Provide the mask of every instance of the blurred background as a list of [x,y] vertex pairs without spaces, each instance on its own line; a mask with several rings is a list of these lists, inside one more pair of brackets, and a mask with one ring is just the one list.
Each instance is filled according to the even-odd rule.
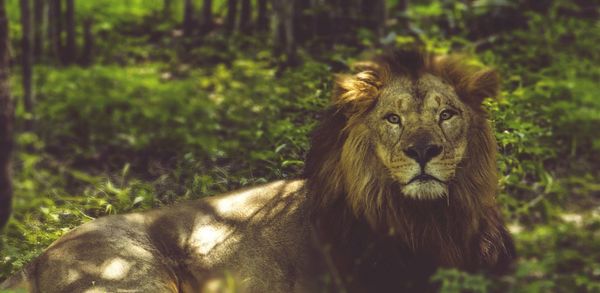
[[[0,226],[5,224],[0,240],[0,281],[25,264],[66,231],[82,223],[101,216],[151,208],[278,179],[300,176],[310,133],[329,99],[332,75],[349,69],[349,65],[363,56],[390,47],[401,48],[419,46],[436,53],[462,52],[473,56],[473,62],[497,67],[504,80],[500,99],[486,102],[495,126],[500,154],[498,161],[501,173],[499,200],[517,244],[520,259],[512,276],[496,277],[441,269],[432,280],[441,284],[441,292],[600,292],[600,2],[593,0],[343,0],[0,0],[0,217]],[[4,223],[10,207],[12,181],[12,218]],[[6,161],[12,159],[12,172],[7,172]]]

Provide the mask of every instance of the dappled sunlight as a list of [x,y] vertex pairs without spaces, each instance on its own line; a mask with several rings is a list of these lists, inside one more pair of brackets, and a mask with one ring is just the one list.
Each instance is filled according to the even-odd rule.
[[197,252],[201,255],[207,255],[214,247],[222,242],[228,238],[228,236],[232,235],[232,228],[225,225],[213,224],[215,225],[202,225],[195,229],[191,237],[191,243],[192,247],[195,247]]
[[576,226],[581,227],[583,223],[584,218],[583,215],[574,213],[562,213],[560,216],[563,221],[574,224]]
[[137,259],[150,260],[154,258],[154,255],[146,248],[134,244],[130,244],[123,248],[122,252],[122,256],[133,257]]
[[116,257],[109,260],[102,264],[101,269],[101,277],[105,279],[112,280],[117,280],[125,278],[133,265],[120,257]]
[[[270,188],[277,189],[277,196],[271,197],[270,193],[266,193],[262,191],[258,192],[255,190],[247,190],[239,192],[233,197],[229,196],[210,198],[209,202],[214,208],[216,214],[233,219],[238,218],[243,219],[248,218],[252,218],[261,213],[275,214],[281,211],[285,206],[285,197],[289,192],[297,189],[302,185],[302,181],[279,181],[273,183]],[[267,206],[264,205],[269,202]]]
[[148,217],[138,213],[132,213],[134,214],[129,214],[123,215],[125,220],[133,224],[141,225],[146,223]]
[[[303,185],[302,181],[281,181],[270,184],[263,189],[256,189],[244,190],[236,194],[208,199],[208,205],[202,205],[202,214],[197,214],[188,244],[201,256],[212,256],[201,259],[208,264],[222,261],[227,257],[237,253],[237,244],[245,238],[259,235],[266,236],[272,228],[272,221],[285,216],[284,213],[294,211],[294,206],[290,201],[295,191]],[[244,234],[247,227],[252,227],[254,236]]]
[[519,223],[510,223],[506,225],[511,234],[518,234],[522,232],[523,230],[523,226],[518,224]]
[[234,285],[238,282],[228,275],[224,275],[224,276],[216,278],[211,278],[205,281],[203,286],[201,292],[206,293],[232,293],[237,291]]
[[[254,206],[248,203],[256,196],[256,192],[250,190],[243,192],[239,193],[234,197],[225,197],[214,199],[213,203],[216,213],[224,215],[239,215],[240,217],[244,217],[249,215],[255,212],[255,208],[259,208],[258,206]],[[243,206],[243,210],[239,208]]]
[[66,275],[65,280],[66,283],[68,284],[72,283],[76,281],[81,277],[81,273],[77,270],[72,268],[69,268]]
[[106,289],[108,288],[100,287],[94,287],[92,288],[84,290],[83,293],[105,293],[110,291]]

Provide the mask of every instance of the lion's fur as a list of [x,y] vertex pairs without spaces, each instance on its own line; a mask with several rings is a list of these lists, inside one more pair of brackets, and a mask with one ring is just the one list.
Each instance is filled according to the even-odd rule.
[[[499,257],[513,254],[512,243],[503,241],[506,234],[495,201],[497,185],[496,156],[496,142],[480,103],[484,98],[496,96],[498,89],[498,77],[494,71],[467,66],[461,57],[437,57],[414,52],[404,52],[385,56],[356,66],[359,73],[352,75],[341,75],[336,78],[333,99],[333,106],[326,115],[326,119],[313,135],[312,148],[307,157],[305,172],[311,194],[312,214],[314,220],[333,234],[332,241],[341,243],[356,242],[355,235],[347,230],[365,219],[368,226],[375,231],[375,237],[386,235],[407,246],[411,251],[435,255],[436,264],[467,269],[475,269],[487,264],[495,266]],[[415,78],[427,73],[440,77],[454,88],[461,99],[473,109],[472,125],[468,135],[467,157],[459,165],[455,178],[450,184],[450,194],[445,202],[416,201],[399,196],[396,183],[386,177],[384,167],[375,156],[364,127],[354,122],[377,102],[379,91],[391,79],[400,76]],[[486,238],[497,252],[493,255],[478,255],[470,252],[477,250],[479,236]]]
[[[332,104],[320,126],[314,132],[305,167],[304,180],[282,181],[149,212],[107,217],[82,225],[58,240],[20,273],[1,286],[27,288],[34,292],[81,292],[85,290],[163,292],[217,292],[233,278],[239,292],[321,292],[323,288],[356,292],[400,292],[404,289],[417,292],[427,289],[428,279],[435,269],[442,266],[473,270],[481,269],[502,270],[514,258],[514,248],[494,199],[497,181],[495,160],[496,150],[494,138],[481,103],[482,99],[497,94],[498,77],[493,71],[466,66],[462,59],[455,57],[437,57],[411,52],[383,56],[357,66],[358,74],[339,76],[336,80]],[[369,129],[359,122],[377,103],[381,89],[395,77],[417,78],[424,73],[438,76],[452,86],[462,101],[472,108],[466,156],[458,166],[445,198],[421,200],[403,196],[377,156],[369,139]],[[328,274],[334,281],[329,283],[323,274]]]

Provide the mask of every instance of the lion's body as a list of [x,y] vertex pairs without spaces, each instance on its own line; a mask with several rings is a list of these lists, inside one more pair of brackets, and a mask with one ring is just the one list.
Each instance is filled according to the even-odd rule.
[[141,292],[226,292],[231,289],[243,292],[421,292],[432,289],[427,280],[438,267],[451,267],[470,271],[483,270],[500,272],[506,269],[514,257],[514,246],[495,201],[497,181],[495,140],[481,104],[484,98],[495,96],[499,80],[492,70],[474,70],[459,59],[434,57],[411,52],[388,56],[363,65],[360,73],[338,77],[333,97],[333,106],[315,132],[305,165],[304,180],[279,182],[144,213],[103,218],[79,227],[56,242],[20,274],[8,281],[12,285],[21,282],[34,292],[95,292],[85,290]]
[[303,181],[280,181],[263,186],[147,212],[101,218],[81,226],[57,241],[32,263],[25,272],[27,286],[20,285],[36,292],[105,292],[220,292],[219,288],[235,289],[244,292],[312,292],[319,281],[311,277],[324,263],[315,262],[315,253],[305,209],[306,197]]

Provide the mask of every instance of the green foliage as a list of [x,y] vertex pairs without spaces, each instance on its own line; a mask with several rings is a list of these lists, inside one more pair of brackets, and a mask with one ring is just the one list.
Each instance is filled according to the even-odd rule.
[[[1,240],[0,275],[5,275],[24,264],[66,231],[86,221],[104,215],[144,209],[187,198],[196,198],[245,186],[297,175],[303,166],[303,153],[308,147],[308,133],[315,123],[315,115],[326,105],[330,75],[327,65],[307,59],[302,67],[283,71],[278,77],[268,58],[258,60],[239,55],[232,63],[196,68],[183,64],[178,65],[155,63],[124,67],[109,65],[96,65],[89,68],[69,67],[60,69],[38,66],[35,83],[39,86],[34,116],[37,122],[34,133],[26,132],[19,135],[15,181],[15,215],[7,230],[7,237]],[[32,116],[19,107],[16,112],[19,119]],[[19,80],[15,78],[13,87],[18,88]],[[268,51],[257,52],[265,56]]]
[[[526,27],[505,33],[501,32],[486,40],[489,48],[479,52],[485,64],[496,64],[504,77],[504,90],[499,100],[486,102],[495,125],[500,154],[498,161],[501,173],[499,198],[511,220],[509,226],[516,240],[519,260],[512,275],[504,278],[491,278],[492,283],[478,282],[479,276],[464,277],[459,273],[442,271],[433,279],[441,284],[442,291],[463,292],[596,292],[600,281],[598,267],[599,260],[597,226],[600,219],[596,211],[589,208],[598,205],[597,195],[600,191],[599,179],[599,158],[597,129],[600,125],[600,103],[594,96],[599,89],[598,82],[600,75],[597,65],[600,59],[593,45],[599,41],[600,35],[585,19],[566,18],[558,11],[572,7],[561,1],[556,1],[545,14],[527,10],[528,23]],[[452,38],[445,42],[433,41],[437,46],[460,44]],[[473,284],[482,284],[478,289],[472,289]],[[467,44],[466,50],[477,49]]]
[[481,293],[488,292],[491,282],[482,275],[473,275],[454,269],[447,269],[443,270],[439,270],[432,278],[432,282],[441,282],[441,287],[439,288],[439,292],[444,293],[458,293],[466,291],[476,293]]
[[[163,1],[105,1],[77,1],[78,21],[93,18],[97,46],[96,63],[88,68],[37,65],[35,79],[37,99],[35,113],[25,113],[19,105],[16,123],[22,127],[25,118],[35,117],[35,130],[18,134],[14,176],[15,214],[0,241],[0,280],[26,263],[66,231],[95,217],[161,206],[178,200],[201,197],[271,180],[298,176],[303,166],[303,157],[308,147],[308,135],[329,98],[331,74],[357,58],[356,49],[337,44],[316,57],[301,50],[302,66],[279,69],[264,36],[230,36],[210,33],[200,41],[185,39],[172,32],[181,18],[181,2],[175,1],[173,18],[159,19]],[[600,42],[599,26],[591,19],[569,16],[581,13],[581,7],[568,1],[554,1],[540,9],[529,1],[493,1],[411,1],[407,12],[411,34],[404,34],[405,28],[390,27],[399,33],[390,39],[400,47],[422,42],[428,50],[444,53],[458,50],[477,55],[482,63],[496,66],[504,78],[502,97],[486,102],[498,139],[501,201],[520,256],[512,274],[502,277],[442,269],[433,278],[443,292],[600,292],[600,215],[598,211],[600,188],[600,102],[598,98],[600,74],[597,46]],[[20,35],[18,0],[7,0],[13,44]],[[376,34],[365,28],[356,32],[361,45],[369,48],[378,42]],[[13,79],[13,95],[21,97],[19,77]],[[215,1],[215,12],[223,14],[225,1]],[[494,21],[510,25],[498,26]]]
[[[441,270],[433,279],[444,292],[597,292],[600,280],[597,267],[600,260],[597,247],[598,238],[595,232],[600,218],[592,207],[598,206],[600,153],[597,130],[600,126],[600,102],[595,96],[599,89],[600,71],[597,66],[600,60],[595,47],[600,40],[599,30],[589,20],[564,16],[581,12],[581,8],[567,1],[554,1],[542,11],[530,10],[527,2],[487,1],[476,1],[474,10],[464,10],[463,4],[440,1],[429,1],[409,6],[409,14],[418,33],[427,28],[426,37],[421,37],[426,47],[437,52],[447,52],[456,47],[471,53],[476,52],[486,64],[496,65],[504,79],[504,90],[499,100],[486,102],[495,126],[500,153],[498,160],[501,173],[499,200],[506,208],[511,230],[516,239],[519,258],[513,275],[504,278],[484,277],[451,270]],[[481,27],[506,13],[511,10],[512,22],[521,25],[504,33],[498,25],[496,31],[488,33],[469,28],[469,23],[476,20]],[[412,38],[400,35],[396,40],[399,45],[412,42]],[[526,24],[519,24],[519,17],[526,17]]]
[[139,20],[153,13],[158,13],[162,9],[164,0],[129,0],[125,1],[113,0],[102,0],[100,1],[76,1],[76,6],[77,16],[81,19],[85,19],[91,17],[98,20],[100,26],[106,29],[116,29],[115,25],[135,19]]

